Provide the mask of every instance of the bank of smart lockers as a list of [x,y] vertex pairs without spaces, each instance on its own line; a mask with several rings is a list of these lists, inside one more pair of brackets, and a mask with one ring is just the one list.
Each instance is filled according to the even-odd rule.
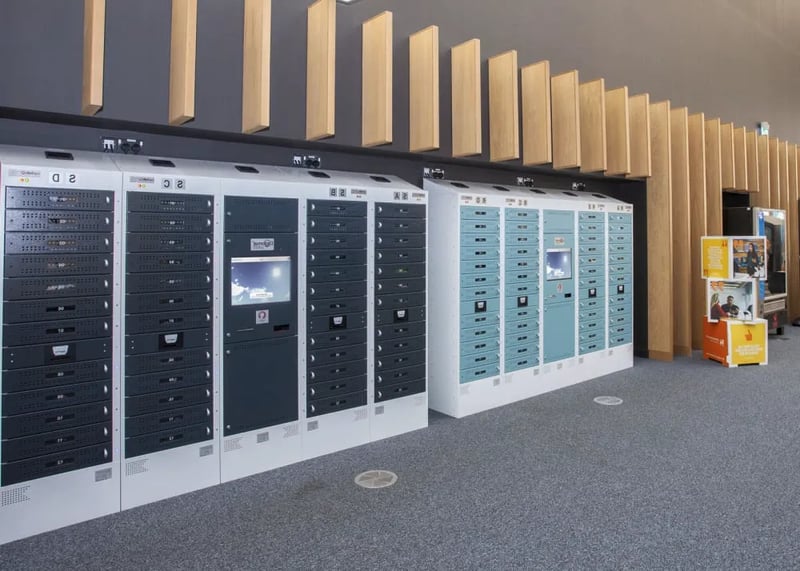
[[633,278],[632,206],[598,194],[426,179],[425,187],[429,192],[431,218],[437,222],[431,226],[431,287],[430,408],[452,416],[461,417],[629,367],[633,365]]
[[0,441],[0,542],[10,540],[426,426],[427,422],[427,194],[393,177],[204,162],[23,149],[2,149],[3,233],[3,361]]

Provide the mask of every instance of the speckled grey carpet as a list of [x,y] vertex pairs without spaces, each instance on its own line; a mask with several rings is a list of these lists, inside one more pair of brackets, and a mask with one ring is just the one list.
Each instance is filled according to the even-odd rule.
[[[639,360],[631,370],[458,421],[434,415],[429,429],[162,502],[0,547],[0,569],[399,569],[800,569],[800,331],[788,329],[788,339],[771,339],[771,366],[728,370],[708,361],[681,359],[672,364]],[[374,467],[397,471],[399,483],[383,490],[363,490],[352,484],[355,474]],[[625,399],[620,407],[599,406],[591,401],[597,395],[614,395]]]

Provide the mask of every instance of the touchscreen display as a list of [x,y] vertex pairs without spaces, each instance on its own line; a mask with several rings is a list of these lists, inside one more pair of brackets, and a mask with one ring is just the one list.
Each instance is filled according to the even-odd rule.
[[548,249],[546,252],[546,281],[571,279],[572,275],[572,249]]
[[291,301],[291,256],[283,257],[235,257],[231,259],[231,306],[258,305],[270,303],[281,303]]

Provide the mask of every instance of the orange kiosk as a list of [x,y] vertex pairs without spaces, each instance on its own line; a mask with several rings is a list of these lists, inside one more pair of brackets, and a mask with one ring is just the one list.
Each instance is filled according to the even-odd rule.
[[[759,269],[766,266],[766,245],[763,237],[703,237],[702,242],[703,276],[707,285],[707,299],[704,326],[703,357],[716,361],[728,367],[737,367],[743,365],[767,365],[768,321],[755,317],[759,312],[758,283],[762,273]],[[749,263],[743,263],[740,259],[742,248],[751,253]]]

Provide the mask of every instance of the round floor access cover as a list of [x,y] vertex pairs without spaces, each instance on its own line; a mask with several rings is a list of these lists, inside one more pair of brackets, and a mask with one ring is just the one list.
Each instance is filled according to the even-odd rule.
[[362,473],[356,476],[355,481],[356,484],[364,488],[371,489],[377,489],[392,486],[398,480],[398,476],[394,472],[383,470],[371,470]]
[[608,406],[614,406],[622,404],[623,400],[617,397],[609,396],[600,396],[593,399],[595,403]]

